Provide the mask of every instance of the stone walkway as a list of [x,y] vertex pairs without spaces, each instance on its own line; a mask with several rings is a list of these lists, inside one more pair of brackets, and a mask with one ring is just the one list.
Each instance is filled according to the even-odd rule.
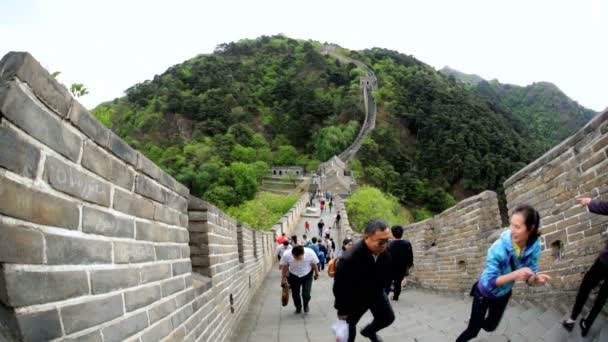
[[[234,342],[313,342],[336,341],[330,329],[336,319],[336,311],[333,307],[332,280],[324,271],[319,279],[313,283],[309,314],[295,314],[291,298],[288,306],[282,307],[280,303],[280,276],[277,263],[274,270],[269,273],[242,320]],[[396,316],[395,323],[378,333],[386,342],[425,341],[440,342],[454,341],[465,328],[470,312],[471,303],[469,298],[440,295],[416,289],[405,289],[398,302],[391,302]],[[491,334],[482,331],[474,341],[501,342],[531,342],[536,341],[549,342],[582,341],[591,342],[608,341],[608,323],[605,318],[599,316],[586,340],[582,338],[578,327],[571,333],[567,333],[558,322],[566,313],[550,308],[531,307],[510,303],[499,327]],[[369,311],[360,321],[358,331],[372,319]],[[298,224],[297,233],[299,238],[304,232],[304,217]],[[316,233],[317,219],[307,218],[311,224],[311,232]],[[332,214],[326,213],[321,217],[327,223],[333,223]],[[358,334],[357,341],[368,341]]]

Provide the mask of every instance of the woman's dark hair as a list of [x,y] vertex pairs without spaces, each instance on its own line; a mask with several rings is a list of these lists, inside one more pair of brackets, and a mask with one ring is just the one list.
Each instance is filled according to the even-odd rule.
[[539,230],[540,222],[540,216],[537,210],[531,206],[526,204],[521,204],[523,205],[519,205],[513,210],[512,215],[520,213],[524,217],[524,221],[527,231],[530,232],[528,240],[528,244],[531,244],[535,242],[541,234]]

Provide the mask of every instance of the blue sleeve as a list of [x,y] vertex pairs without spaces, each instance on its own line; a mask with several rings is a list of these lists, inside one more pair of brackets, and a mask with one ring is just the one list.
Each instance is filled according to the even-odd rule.
[[502,247],[500,239],[492,245],[488,251],[486,261],[486,265],[483,271],[481,276],[480,281],[485,289],[491,290],[497,287],[496,282],[497,278],[502,275],[502,270],[501,265],[506,257],[506,253],[504,248]]

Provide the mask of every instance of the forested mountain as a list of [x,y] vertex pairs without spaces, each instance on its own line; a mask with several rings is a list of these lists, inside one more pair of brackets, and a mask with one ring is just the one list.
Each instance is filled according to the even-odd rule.
[[[332,57],[319,54],[321,43],[296,40],[281,36],[265,37],[220,45],[213,54],[199,56],[170,68],[162,74],[128,89],[125,97],[98,106],[93,112],[122,137],[191,188],[192,192],[222,206],[233,206],[253,197],[259,180],[273,164],[300,164],[313,171],[319,163],[344,150],[356,136],[364,116],[359,81],[363,72],[353,64],[343,64]],[[514,112],[516,105],[488,82],[481,81],[474,87],[487,85],[485,93],[443,74],[413,57],[389,50],[375,48],[361,51],[337,50],[365,63],[377,74],[379,89],[373,94],[378,103],[378,122],[372,136],[367,138],[351,167],[361,183],[368,183],[394,195],[404,204],[418,208],[418,218],[444,209],[459,199],[486,189],[499,190],[504,180],[546,150],[549,133],[531,125],[526,113]],[[535,108],[536,102],[542,100],[543,106],[556,99],[544,96],[527,96],[527,108]],[[565,116],[575,117],[580,113],[563,106]],[[554,124],[550,115],[544,128]],[[576,127],[564,129],[572,134]]]
[[580,128],[594,116],[595,112],[580,105],[568,97],[554,84],[546,82],[538,82],[524,87],[508,84],[502,84],[496,80],[486,81],[476,75],[469,75],[453,69],[446,67],[439,71],[446,75],[451,75],[458,81],[471,85],[472,90],[485,99],[496,109],[516,116],[523,120],[535,136],[541,143],[543,149],[547,150],[563,140]]
[[206,198],[222,207],[237,205],[253,197],[257,189],[257,181],[266,174],[270,165],[304,165],[310,170],[316,170],[318,164],[343,150],[355,139],[364,116],[359,81],[363,72],[353,64],[344,64],[319,52],[319,43],[274,36],[219,45],[213,54],[199,56],[174,66],[151,80],[137,84],[126,90],[126,96],[100,105],[93,111],[96,115],[127,141],[191,189],[192,194]]

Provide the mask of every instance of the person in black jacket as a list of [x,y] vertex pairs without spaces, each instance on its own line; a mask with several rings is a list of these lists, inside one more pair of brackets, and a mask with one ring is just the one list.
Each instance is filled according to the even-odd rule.
[[[586,337],[594,321],[602,309],[608,297],[608,247],[602,250],[589,271],[585,274],[577,294],[576,300],[569,319],[562,321],[562,325],[570,332],[573,328],[577,318],[581,311],[590,293],[603,279],[603,283],[596,298],[593,306],[587,317],[582,319],[579,323],[582,336]],[[588,207],[590,212],[603,215],[608,215],[608,201],[594,200],[590,198],[581,198],[577,201],[582,205]]]
[[403,232],[403,227],[399,225],[391,227],[392,234],[395,240],[390,241],[389,244],[388,250],[391,256],[391,277],[386,287],[386,293],[390,293],[390,287],[393,286],[394,290],[392,299],[397,302],[401,291],[403,278],[409,274],[409,270],[413,265],[413,254],[411,245],[408,240],[402,240]]
[[358,242],[344,253],[343,257],[337,265],[333,290],[338,317],[341,320],[346,320],[349,326],[349,342],[355,341],[356,325],[366,311],[370,310],[375,319],[361,330],[361,335],[368,338],[372,341],[383,341],[376,333],[382,329],[389,326],[394,320],[395,316],[385,291],[385,286],[390,278],[391,264],[390,255],[386,250],[391,233],[384,221],[380,219],[375,219],[368,222],[365,227],[364,240]]

